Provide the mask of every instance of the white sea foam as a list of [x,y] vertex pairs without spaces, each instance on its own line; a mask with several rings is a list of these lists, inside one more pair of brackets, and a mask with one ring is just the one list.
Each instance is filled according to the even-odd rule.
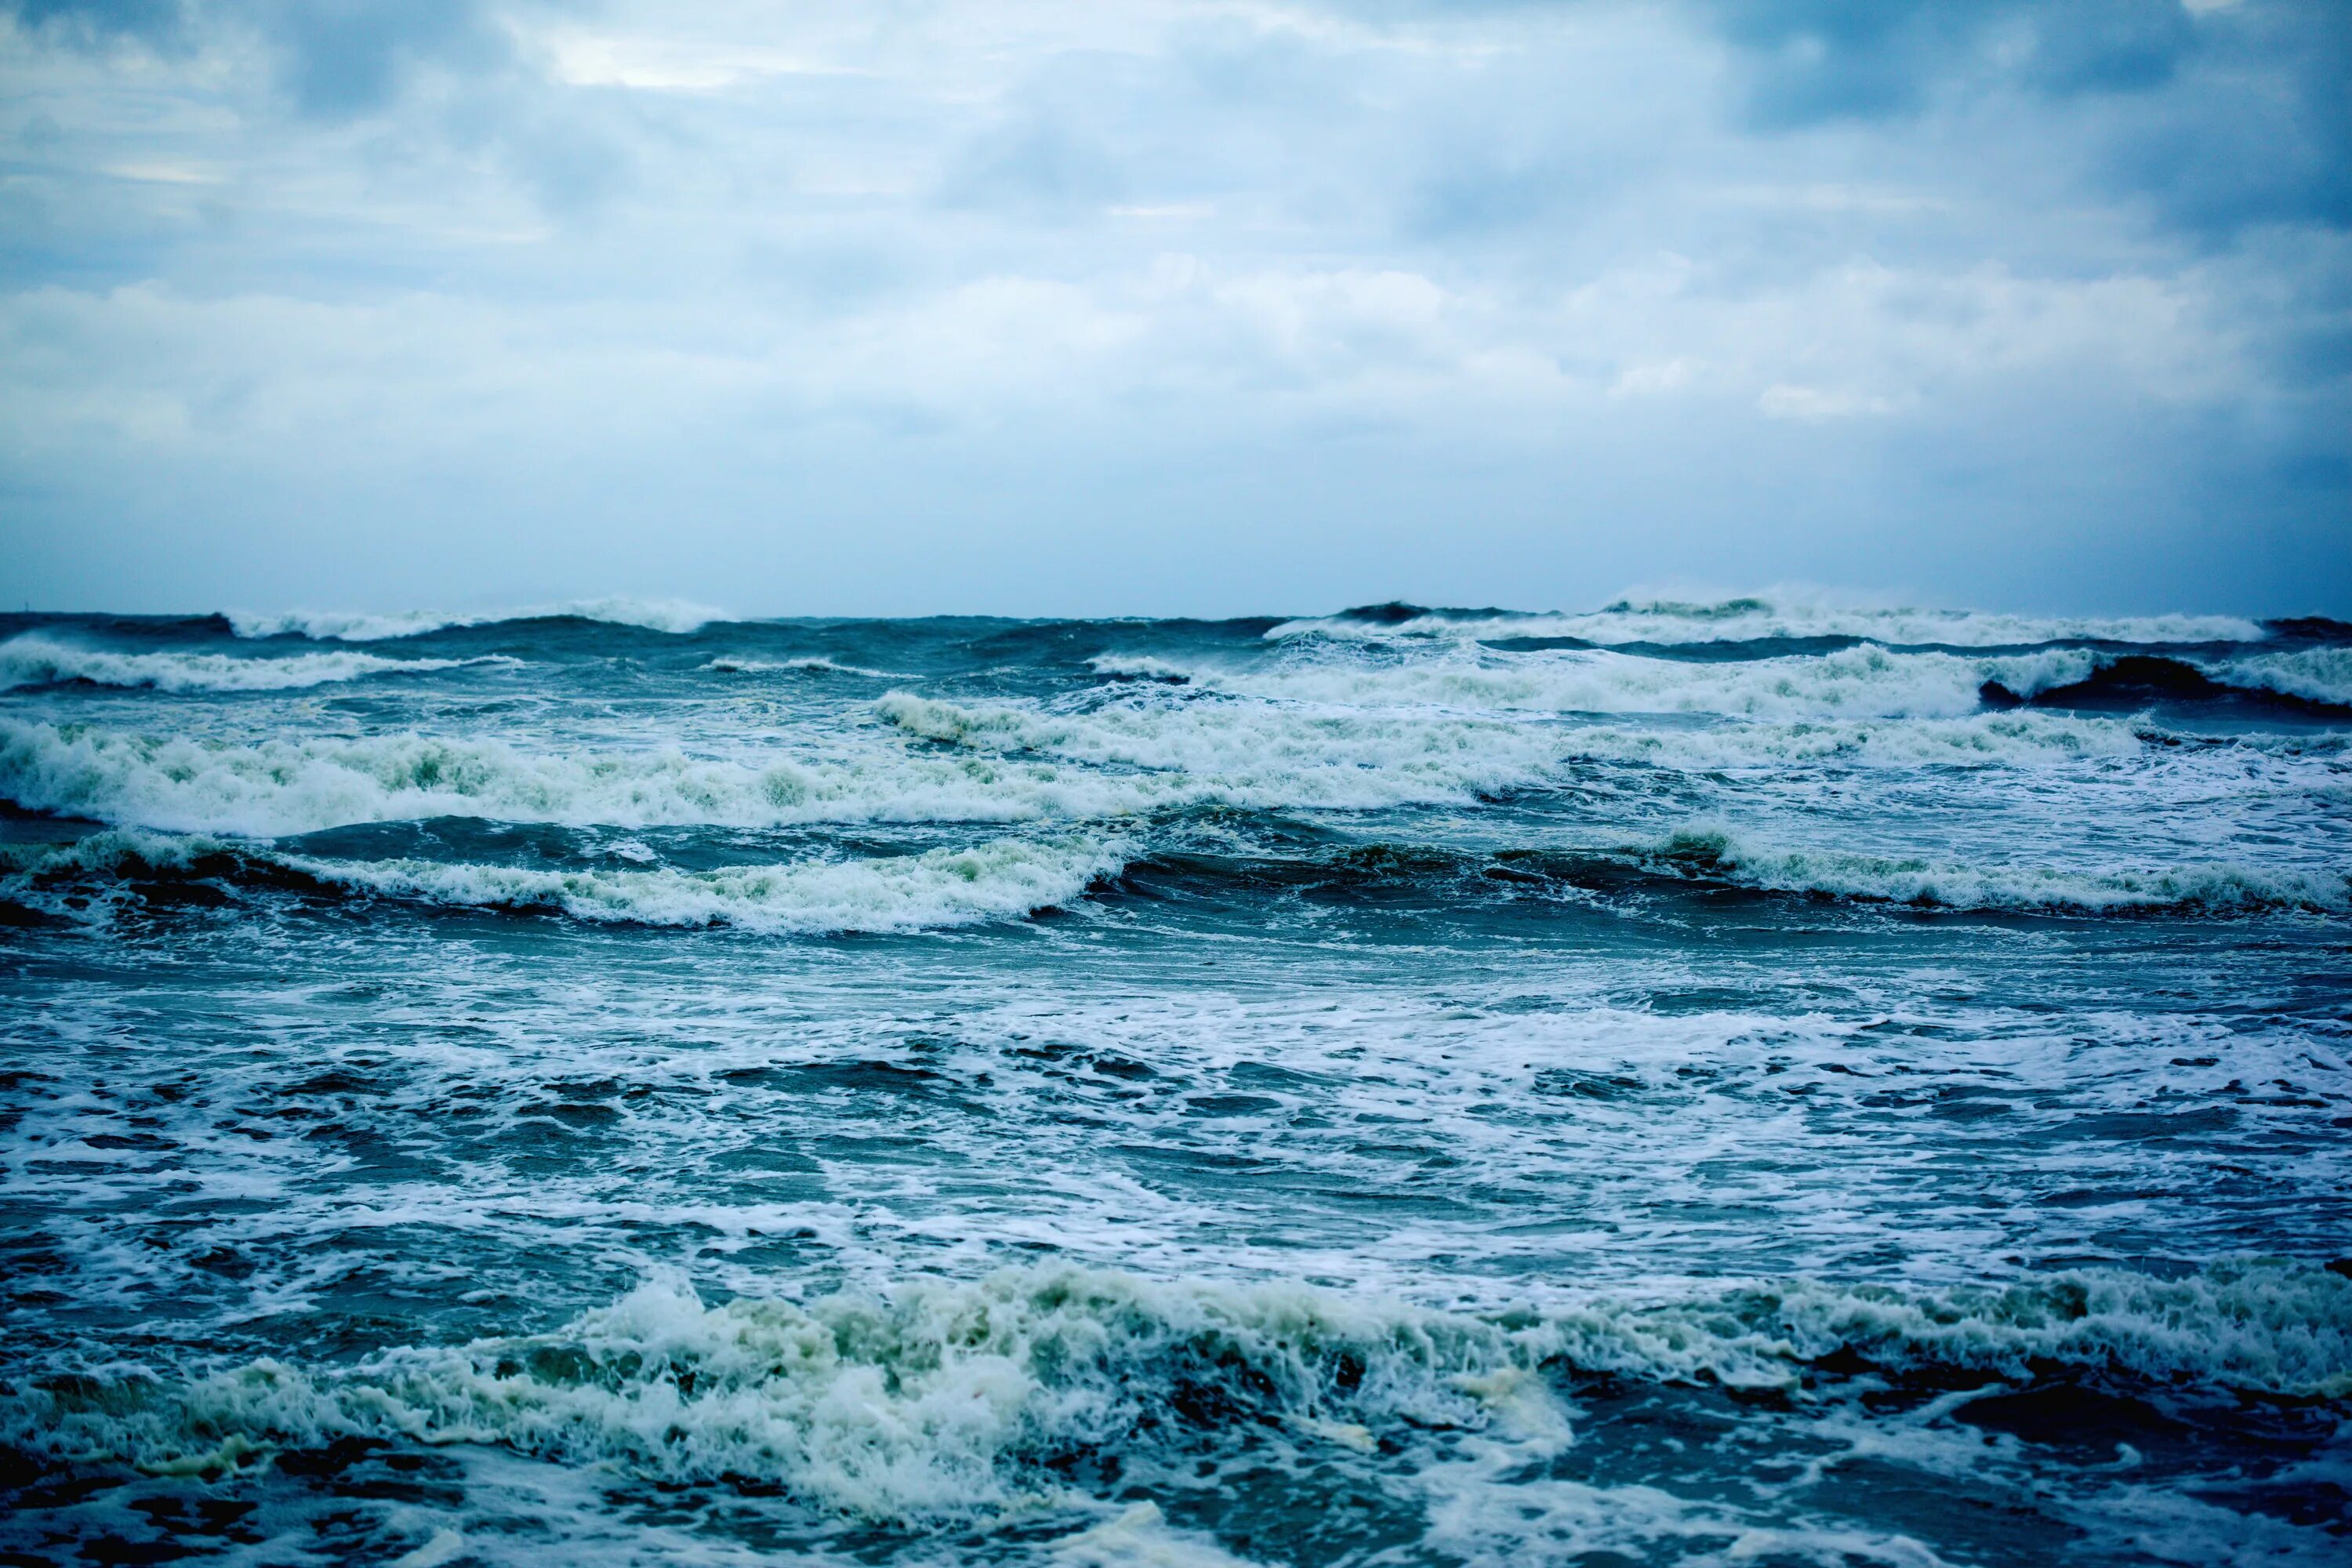
[[1711,602],[1626,598],[1592,612],[1514,615],[1433,612],[1391,623],[1339,616],[1306,618],[1284,623],[1265,634],[1275,639],[1313,637],[1364,641],[1556,637],[1578,638],[1601,645],[1632,643],[1696,644],[1786,637],[1851,637],[1892,644],[1967,647],[2029,646],[2055,640],[2095,639],[2144,644],[2258,641],[2268,635],[2260,625],[2236,616],[2166,616],[2143,617],[2032,616],[1972,611],[1831,604],[1784,594]]
[[350,1434],[499,1446],[572,1463],[604,1463],[666,1482],[752,1477],[776,1481],[806,1503],[868,1520],[913,1522],[984,1517],[1055,1496],[1055,1458],[1152,1444],[1169,1403],[1189,1384],[1249,1430],[1285,1429],[1341,1465],[1383,1436],[1453,1431],[1517,1464],[1559,1451],[1571,1434],[1545,1374],[1570,1369],[1653,1381],[1794,1390],[1811,1366],[1842,1351],[1890,1372],[1960,1372],[2027,1381],[2053,1364],[2158,1384],[2338,1399],[2352,1395],[2352,1281],[2311,1266],[2231,1261],[2170,1281],[2109,1269],[2053,1275],[2003,1287],[1926,1290],[1768,1281],[1650,1302],[1601,1297],[1567,1309],[1490,1318],[1338,1294],[1288,1282],[1172,1282],[1063,1267],[1007,1270],[976,1281],[914,1279],[881,1296],[843,1293],[805,1303],[744,1298],[708,1306],[682,1281],[657,1279],[551,1333],[391,1351],[341,1370],[257,1361],[183,1384],[15,1392],[0,1407],[9,1439],[38,1453],[125,1459],[164,1474],[230,1471],[278,1447],[313,1446]]
[[1051,1561],[1066,1568],[1257,1568],[1252,1561],[1234,1556],[1212,1541],[1170,1529],[1159,1506],[1148,1501],[1129,1507],[1117,1517],[1052,1542]]
[[2264,868],[2222,862],[2159,867],[2060,868],[2037,864],[1948,863],[1822,849],[1790,849],[1757,846],[1727,828],[1710,826],[1685,829],[1643,853],[1654,861],[1762,889],[1958,909],[2103,911],[2135,909],[2233,911],[2291,908],[2337,914],[2352,910],[2352,873],[2333,869]]
[[448,613],[424,611],[391,613],[294,611],[276,613],[233,611],[225,613],[237,636],[257,638],[297,635],[315,640],[373,641],[408,637],[446,628],[492,625],[509,621],[562,617],[593,620],[674,634],[689,634],[709,624],[733,619],[726,611],[682,601],[607,597],[556,602],[488,611]]
[[478,664],[516,662],[501,657],[459,660],[429,658],[396,659],[353,652],[334,652],[273,658],[172,652],[125,653],[90,647],[33,633],[0,644],[0,689],[79,680],[99,685],[181,692],[227,692],[295,689],[380,675],[431,672]]

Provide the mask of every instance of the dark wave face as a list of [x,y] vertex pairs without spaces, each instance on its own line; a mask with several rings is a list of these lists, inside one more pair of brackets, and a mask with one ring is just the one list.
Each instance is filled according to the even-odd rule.
[[1540,614],[1386,603],[1317,618],[741,622],[690,605],[589,600],[486,616],[0,616],[0,1122],[8,1159],[0,1222],[0,1554],[11,1561],[1185,1564],[2336,1563],[2352,1537],[2352,626],[2316,617],[2041,617],[1740,599]]

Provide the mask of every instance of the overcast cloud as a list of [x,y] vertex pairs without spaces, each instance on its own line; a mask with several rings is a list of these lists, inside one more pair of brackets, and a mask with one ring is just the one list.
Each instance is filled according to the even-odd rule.
[[1788,580],[2013,607],[2352,612],[2352,5],[2336,0],[1407,4],[751,4],[745,0],[0,0],[0,594],[43,607],[447,606],[610,592],[682,595],[751,613],[1304,611],[1368,599],[1577,605],[1641,582],[1749,586]]

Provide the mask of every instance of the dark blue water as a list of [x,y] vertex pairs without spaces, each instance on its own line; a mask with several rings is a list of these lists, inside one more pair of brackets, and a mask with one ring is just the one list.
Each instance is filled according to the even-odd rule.
[[1533,616],[1383,606],[1312,620],[741,622],[620,601],[503,617],[0,617],[1,1561],[1187,1564],[2339,1563],[2352,1528],[2352,628],[2325,621],[2071,620],[1746,601]]

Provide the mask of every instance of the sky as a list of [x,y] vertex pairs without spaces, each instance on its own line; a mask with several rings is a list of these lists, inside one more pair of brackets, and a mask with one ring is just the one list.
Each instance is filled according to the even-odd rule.
[[1801,583],[1831,594],[2018,609],[2352,614],[2352,0],[1613,0],[873,3],[672,0],[0,0],[0,604],[57,609],[454,608],[608,594],[683,597],[750,614],[1292,614],[1371,601],[1580,608],[1637,585],[1735,590]]

